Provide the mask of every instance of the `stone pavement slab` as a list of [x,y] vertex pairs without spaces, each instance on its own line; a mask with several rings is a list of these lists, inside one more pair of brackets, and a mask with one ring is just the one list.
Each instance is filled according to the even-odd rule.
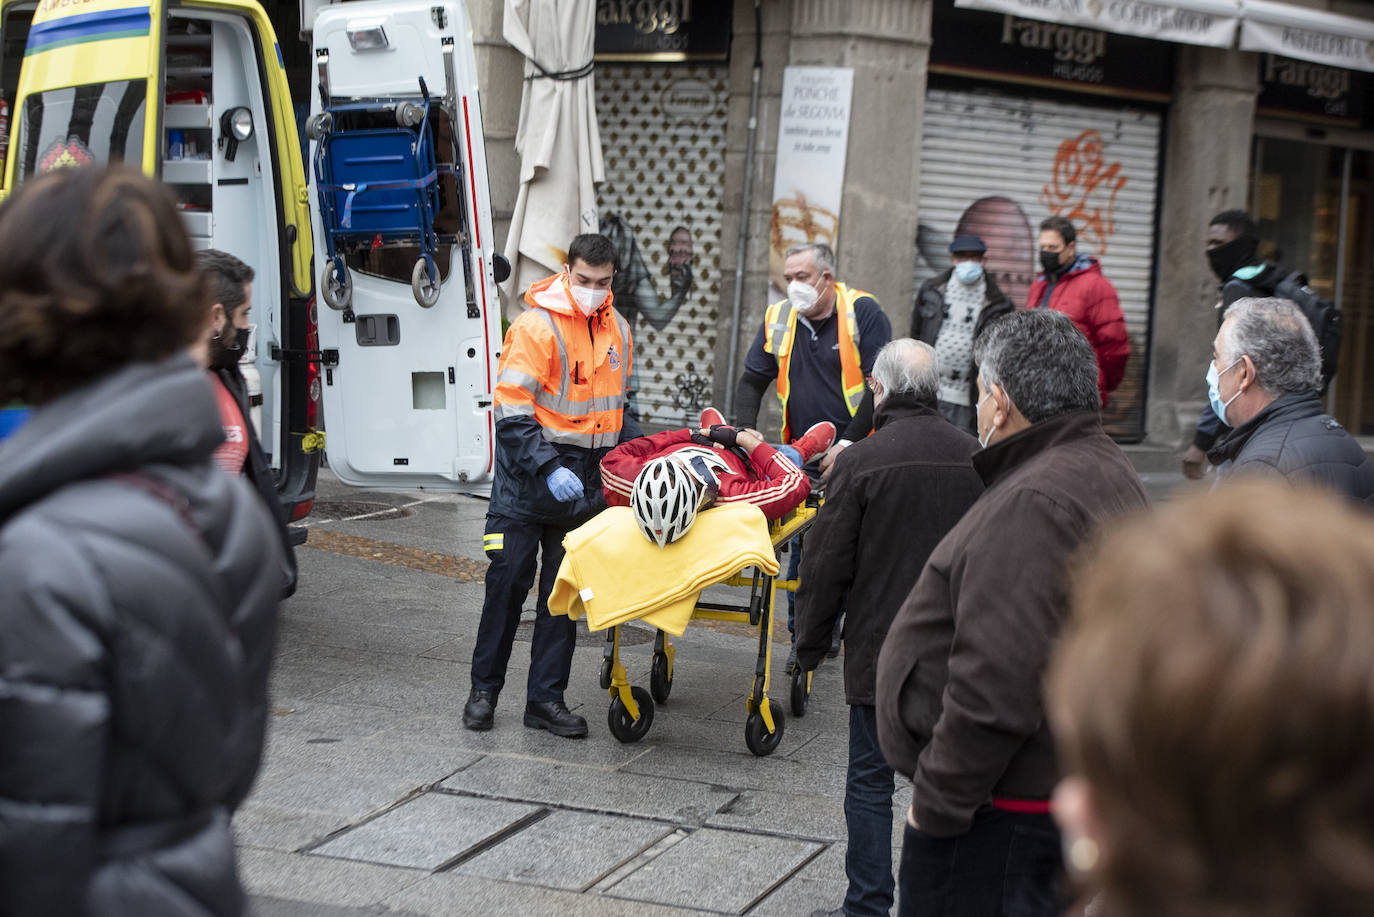
[[540,761],[527,761],[489,756],[444,781],[442,788],[494,797],[528,800],[533,802],[694,825],[701,825],[736,795],[731,791],[701,783]]
[[362,863],[352,863],[296,853],[240,848],[238,852],[240,875],[249,895],[342,907],[371,906],[421,880],[426,872]]
[[539,806],[426,792],[314,848],[310,854],[409,868],[434,870],[541,812]]
[[393,912],[421,914],[427,917],[455,917],[459,915],[530,917],[701,917],[702,911],[664,906],[507,882],[451,872],[431,876],[384,899],[385,915],[392,917]]
[[764,897],[808,860],[824,849],[822,845],[811,842],[706,828],[696,831],[607,890],[607,895],[640,901],[729,913],[739,914]]
[[554,811],[548,816],[457,867],[456,873],[579,891],[589,888],[607,874],[672,831],[671,827],[660,822],[571,811]]
[[[783,791],[843,798],[845,768],[799,761],[777,756],[757,757],[746,751],[742,727],[739,732],[741,755],[681,747],[657,747],[625,765],[624,770],[634,773],[702,782],[733,789],[737,791],[749,789]],[[781,742],[787,743],[787,735],[785,731]]]

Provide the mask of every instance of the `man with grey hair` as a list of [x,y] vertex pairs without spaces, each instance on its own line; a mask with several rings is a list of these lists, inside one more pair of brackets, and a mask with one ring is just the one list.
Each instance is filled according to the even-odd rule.
[[1069,317],[1052,309],[1017,311],[991,323],[974,347],[978,376],[977,424],[983,448],[972,461],[987,490],[933,551],[914,588],[897,613],[879,654],[876,695],[878,732],[887,761],[914,782],[900,869],[902,913],[1062,915],[1060,837],[1049,813],[1049,799],[1059,777],[1051,734],[1045,721],[1041,685],[1047,659],[1067,612],[1066,575],[1071,556],[1110,517],[1144,507],[1147,499],[1131,464],[1103,430],[1099,414],[1098,367],[1093,348]]
[[911,590],[930,552],[972,505],[984,488],[970,461],[978,446],[974,438],[952,426],[938,409],[939,374],[936,353],[930,345],[906,337],[883,346],[874,363],[871,385],[875,399],[874,433],[838,454],[827,491],[827,498],[808,537],[796,613],[796,651],[800,665],[808,671],[817,667],[827,654],[834,626],[844,611],[844,670],[846,699],[850,707],[850,740],[845,802],[848,843],[846,854],[847,891],[841,912],[846,915],[888,915],[893,902],[892,837],[894,774],[878,746],[875,711],[877,654],[891,620]]
[[1215,340],[1207,377],[1211,406],[1220,420],[1233,429],[1208,452],[1209,460],[1220,467],[1218,481],[1242,473],[1278,474],[1291,481],[1308,481],[1330,488],[1361,504],[1374,504],[1374,468],[1357,442],[1333,419],[1323,412],[1319,394],[1321,383],[1321,354],[1312,329],[1302,311],[1289,300],[1278,298],[1244,298],[1230,305]]
[[[734,420],[737,427],[754,428],[765,391],[774,380],[783,418],[780,442],[787,443],[816,424],[830,423],[849,440],[858,440],[870,433],[872,417],[859,412],[865,394],[865,383],[879,350],[891,339],[891,325],[875,297],[836,280],[835,256],[829,246],[821,243],[805,243],[788,249],[784,266],[788,297],[769,306],[745,359],[744,370],[737,389]],[[793,543],[787,576],[795,580],[800,554],[800,541]],[[788,631],[793,630],[793,595],[789,593]]]

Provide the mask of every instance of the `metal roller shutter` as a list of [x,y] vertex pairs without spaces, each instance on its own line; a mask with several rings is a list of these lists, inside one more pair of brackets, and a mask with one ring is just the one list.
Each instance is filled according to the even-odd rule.
[[[1161,116],[1152,110],[1109,108],[1014,96],[997,92],[933,88],[928,91],[922,149],[918,250],[915,277],[917,285],[950,265],[947,247],[955,233],[976,232],[988,244],[987,269],[1020,307],[1038,268],[1037,225],[1052,213],[1070,218],[1078,229],[1078,251],[1099,257],[1104,274],[1118,290],[1131,341],[1131,356],[1123,383],[1112,396],[1104,417],[1110,433],[1126,440],[1143,436],[1145,375],[1154,256],[1155,222]],[[905,332],[909,316],[894,316],[894,325]]]

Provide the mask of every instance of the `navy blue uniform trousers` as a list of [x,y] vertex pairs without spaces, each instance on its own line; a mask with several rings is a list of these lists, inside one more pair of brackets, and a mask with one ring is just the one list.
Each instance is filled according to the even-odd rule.
[[569,677],[576,636],[575,622],[565,615],[550,616],[547,603],[564,555],[563,538],[572,527],[529,522],[488,514],[483,545],[490,564],[486,574],[484,603],[473,655],[471,679],[473,689],[501,692],[525,598],[534,580],[537,559],[542,549],[530,665],[527,682],[527,702],[563,701]]

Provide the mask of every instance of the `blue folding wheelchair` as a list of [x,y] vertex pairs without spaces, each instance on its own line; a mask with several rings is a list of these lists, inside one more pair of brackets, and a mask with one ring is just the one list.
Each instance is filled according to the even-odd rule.
[[[353,282],[342,252],[350,246],[410,245],[420,250],[411,274],[412,293],[421,307],[432,307],[439,299],[441,283],[435,256],[439,243],[434,218],[440,207],[439,176],[454,171],[450,164],[437,165],[429,91],[422,76],[418,79],[421,100],[398,98],[358,100],[332,105],[322,90],[323,110],[308,121],[306,133],[317,144],[313,161],[327,260],[319,289],[326,304],[337,310],[347,310],[351,304]],[[354,124],[375,124],[376,120],[360,116],[394,113],[395,127],[349,127]]]

